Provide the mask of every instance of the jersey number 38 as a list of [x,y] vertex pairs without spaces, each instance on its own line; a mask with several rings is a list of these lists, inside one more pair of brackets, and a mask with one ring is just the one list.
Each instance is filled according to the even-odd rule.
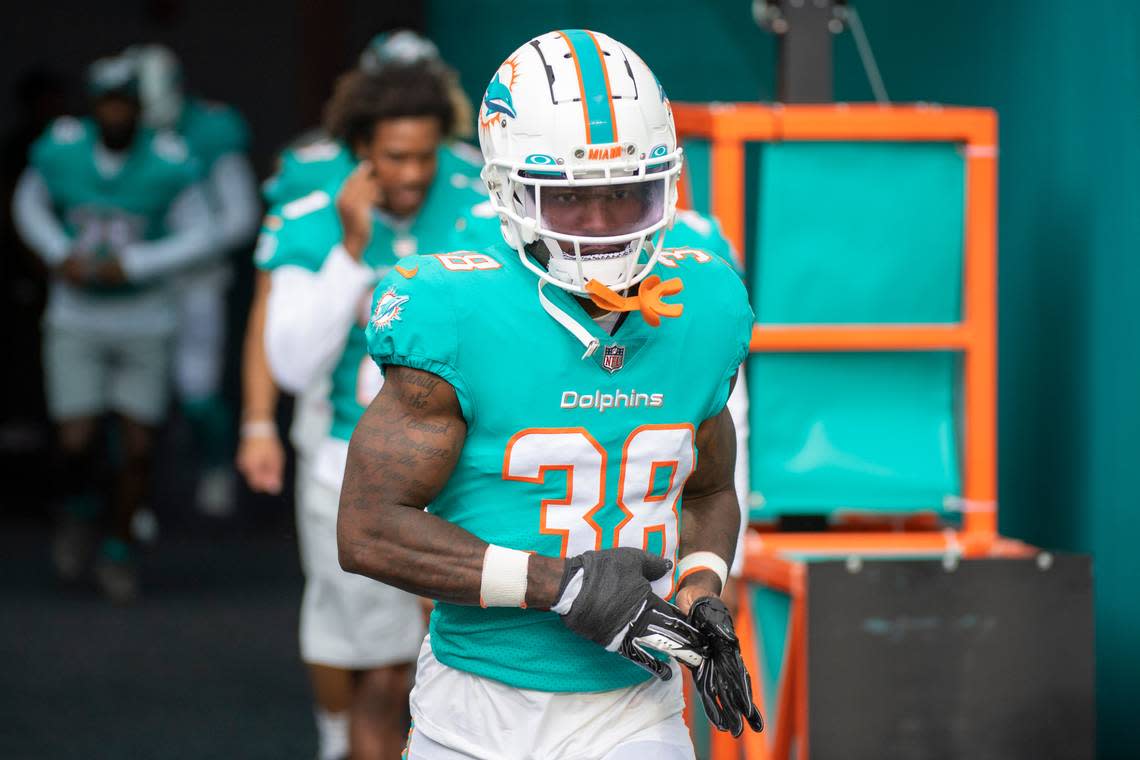
[[[648,549],[651,534],[659,534],[663,555],[676,562],[679,534],[678,502],[685,482],[693,471],[696,461],[694,428],[690,425],[640,425],[629,434],[623,445],[615,500],[624,517],[612,530],[612,540],[607,541],[606,531],[594,518],[607,503],[607,473],[610,455],[585,428],[531,428],[513,435],[506,448],[502,475],[505,480],[543,484],[549,471],[564,471],[567,491],[563,497],[541,501],[538,528],[541,534],[560,536],[562,556],[570,556],[589,550],[620,546]],[[653,583],[653,591],[664,598],[672,592],[672,573]]]

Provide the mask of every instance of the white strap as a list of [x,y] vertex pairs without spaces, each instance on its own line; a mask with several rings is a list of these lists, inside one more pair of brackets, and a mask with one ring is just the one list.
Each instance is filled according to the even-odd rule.
[[567,314],[546,297],[543,291],[547,281],[539,279],[538,296],[543,309],[587,348],[581,359],[589,358],[600,346],[600,341],[589,333],[583,326]]
[[678,581],[688,574],[700,570],[708,570],[713,572],[720,578],[722,589],[728,577],[728,566],[724,559],[712,552],[704,551],[699,551],[688,554],[677,564],[677,573]]
[[527,584],[527,572],[530,553],[489,544],[485,552],[482,570],[480,594],[480,606],[485,607],[525,607],[525,599]]

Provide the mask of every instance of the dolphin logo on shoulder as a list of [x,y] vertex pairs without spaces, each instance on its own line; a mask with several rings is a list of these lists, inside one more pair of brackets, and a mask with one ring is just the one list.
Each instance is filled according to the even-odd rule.
[[410,300],[409,296],[398,294],[394,287],[388,289],[377,301],[370,320],[373,327],[377,330],[383,330],[391,327],[395,321],[399,321],[405,304]]

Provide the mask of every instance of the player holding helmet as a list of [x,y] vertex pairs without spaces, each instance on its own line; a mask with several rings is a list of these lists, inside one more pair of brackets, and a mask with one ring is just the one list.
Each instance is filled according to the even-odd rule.
[[487,184],[507,245],[406,259],[377,289],[368,335],[370,352],[387,373],[385,386],[355,428],[345,474],[338,527],[341,563],[345,568],[438,600],[418,666],[408,758],[521,757],[692,758],[675,658],[696,669],[697,685],[717,727],[735,732],[761,726],[727,612],[717,598],[734,552],[740,516],[733,484],[734,434],[725,405],[733,377],[746,354],[753,318],[740,280],[723,260],[696,250],[664,250],[663,238],[674,217],[681,157],[667,100],[649,68],[627,47],[599,33],[573,29],[541,35],[520,48],[495,72],[478,117]]

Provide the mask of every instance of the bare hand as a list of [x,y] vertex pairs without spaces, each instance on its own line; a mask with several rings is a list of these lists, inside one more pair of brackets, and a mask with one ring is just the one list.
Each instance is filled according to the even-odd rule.
[[343,244],[348,253],[358,260],[362,258],[364,250],[371,238],[374,209],[380,204],[382,195],[372,164],[368,161],[361,161],[344,182],[336,197],[336,207],[343,231]]
[[250,436],[241,438],[236,458],[236,467],[245,479],[251,490],[259,493],[278,494],[282,492],[285,461],[285,450],[278,436]]
[[67,257],[55,270],[65,281],[74,286],[81,286],[87,284],[90,278],[90,264],[87,254],[73,251]]
[[[677,591],[674,600],[675,605],[680,609],[683,614],[687,615],[693,604],[700,598],[708,596],[720,596],[714,586],[719,584],[719,579],[711,572],[698,572],[688,578],[685,585]],[[707,582],[702,576],[710,576]]]
[[117,258],[103,259],[96,261],[92,271],[91,279],[95,282],[101,285],[118,285],[126,282],[127,278],[126,274]]

